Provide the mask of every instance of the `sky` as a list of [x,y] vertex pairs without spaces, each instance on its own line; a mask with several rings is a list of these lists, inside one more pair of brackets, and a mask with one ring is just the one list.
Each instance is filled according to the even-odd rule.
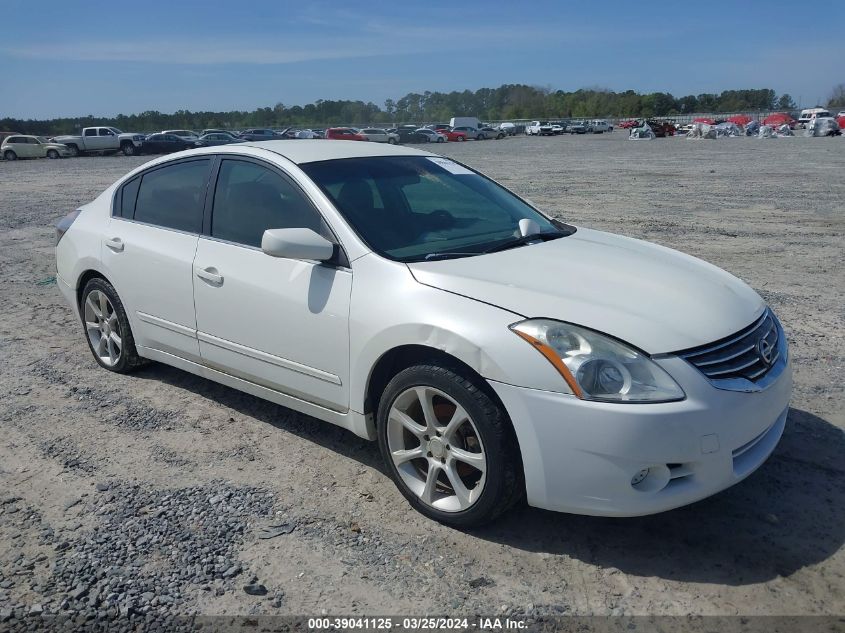
[[410,92],[465,90],[517,82],[567,91],[594,87],[642,92],[667,91],[676,96],[745,88],[771,88],[808,108],[828,97],[834,85],[844,82],[845,38],[839,11],[829,20],[820,6],[806,14],[792,1],[745,2],[669,3],[606,0],[602,3],[378,0],[341,2],[269,0],[232,1],[208,0],[108,0],[0,0],[0,23],[6,24],[0,43],[0,117],[39,118],[180,110],[248,110],[277,104],[302,105],[321,99],[358,99],[382,105],[387,98],[397,99]]

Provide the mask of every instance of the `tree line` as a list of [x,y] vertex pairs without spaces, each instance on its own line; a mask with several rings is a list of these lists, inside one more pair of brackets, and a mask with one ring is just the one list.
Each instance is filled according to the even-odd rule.
[[463,91],[410,93],[396,100],[387,99],[382,106],[358,100],[319,100],[303,106],[278,103],[272,107],[260,107],[252,111],[200,112],[181,110],[171,113],[148,111],[130,115],[67,117],[44,120],[0,118],[0,131],[15,131],[46,136],[74,132],[88,126],[109,125],[127,131],[148,132],[166,129],[204,129],[211,128],[240,129],[256,127],[276,128],[342,124],[350,125],[443,122],[454,116],[474,116],[491,121],[534,118],[555,119],[597,117],[606,118],[668,116],[698,112],[710,113],[777,110],[793,110],[797,107],[789,93],[778,96],[772,89],[727,90],[717,94],[704,94],[679,97],[659,92],[644,94],[630,90],[622,92],[593,88],[570,92],[520,84],[507,84],[499,87]]

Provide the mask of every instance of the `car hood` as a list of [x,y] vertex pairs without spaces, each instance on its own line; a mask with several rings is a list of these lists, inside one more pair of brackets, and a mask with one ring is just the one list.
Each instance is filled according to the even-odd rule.
[[621,339],[650,354],[678,351],[721,339],[752,323],[764,310],[765,304],[758,294],[746,284],[727,272],[694,257],[651,243],[588,229],[580,229],[570,236],[487,255],[439,261],[408,263],[411,273],[421,283],[497,306],[526,318],[545,317],[585,326]]
[[56,142],[51,142],[47,143],[44,143],[45,146],[52,149],[68,149],[66,145],[62,143]]

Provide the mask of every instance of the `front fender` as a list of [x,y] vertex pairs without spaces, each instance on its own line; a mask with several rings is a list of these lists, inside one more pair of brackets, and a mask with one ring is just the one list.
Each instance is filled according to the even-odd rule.
[[416,281],[406,265],[384,259],[372,253],[353,261],[354,278],[350,310],[350,409],[364,414],[367,389],[373,369],[383,355],[398,347],[409,345],[423,346],[444,352],[458,359],[485,378],[511,384],[553,391],[568,391],[566,383],[546,359],[507,327],[522,318],[507,310],[422,284]]

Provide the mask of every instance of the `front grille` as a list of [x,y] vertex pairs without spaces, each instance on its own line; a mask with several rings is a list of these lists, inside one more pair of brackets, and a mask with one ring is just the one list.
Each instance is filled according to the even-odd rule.
[[753,382],[765,376],[779,359],[779,329],[774,316],[768,308],[757,321],[733,335],[712,343],[678,353],[678,355],[692,364],[711,380],[719,380],[743,378]]

